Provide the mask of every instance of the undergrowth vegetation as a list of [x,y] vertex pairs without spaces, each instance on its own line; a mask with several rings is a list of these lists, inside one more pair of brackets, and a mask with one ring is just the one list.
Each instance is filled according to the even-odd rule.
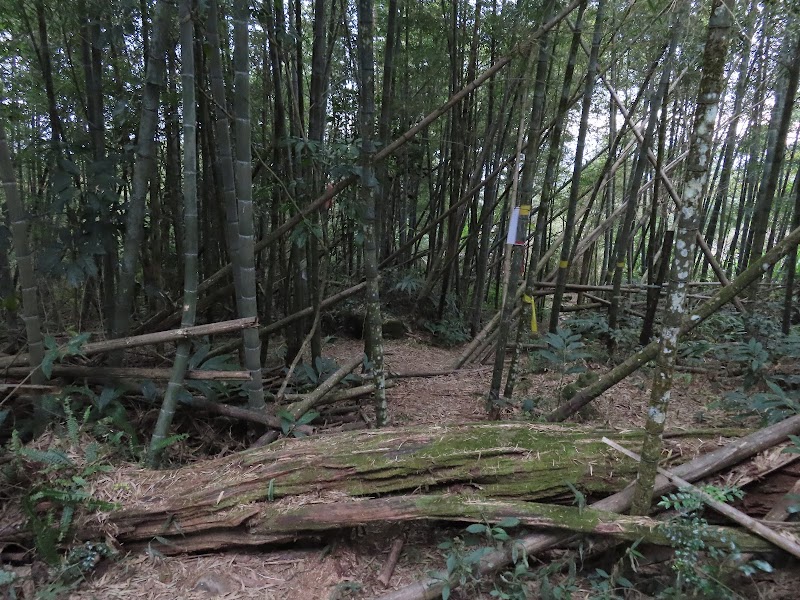
[[[771,562],[759,556],[745,561],[732,540],[714,539],[700,499],[686,489],[664,496],[657,505],[666,515],[659,527],[674,551],[667,568],[642,567],[645,551],[639,542],[624,544],[600,557],[590,546],[580,546],[577,553],[560,554],[544,565],[531,559],[514,537],[524,529],[517,518],[473,524],[458,535],[439,544],[446,570],[438,575],[444,586],[441,598],[451,597],[453,584],[504,600],[590,598],[608,600],[644,593],[656,598],[741,598],[737,582],[775,570]],[[43,398],[43,405],[54,418],[45,434],[34,437],[30,424],[21,420],[5,442],[4,480],[10,485],[3,499],[19,496],[27,527],[32,534],[38,555],[49,565],[49,578],[39,597],[57,597],[84,581],[103,560],[113,559],[116,551],[101,540],[78,543],[72,536],[78,513],[104,513],[118,507],[92,495],[92,481],[122,463],[140,463],[144,456],[140,430],[122,386],[65,385],[60,394]],[[770,315],[756,314],[745,320],[731,311],[710,318],[680,343],[678,364],[721,378],[725,388],[706,409],[737,423],[772,423],[800,412],[800,331],[782,335]],[[614,364],[622,349],[635,352],[641,322],[634,318],[622,319],[619,329],[609,330],[604,314],[590,313],[564,320],[558,330],[530,339],[525,375],[549,382],[536,393],[519,392],[512,403],[526,419],[534,420],[596,379],[598,370]],[[442,345],[460,344],[467,339],[467,320],[448,302],[441,319],[422,320],[422,326]],[[287,388],[299,394],[315,389],[340,367],[337,361],[320,357],[313,365],[299,364]],[[243,397],[239,384],[195,380],[187,382],[187,400],[195,393],[213,399]],[[76,336],[59,345],[48,340],[47,374],[66,357],[80,356],[84,338]],[[194,345],[190,365],[191,369],[228,369],[235,364],[229,357],[208,358],[210,347],[204,341]],[[297,418],[285,410],[277,413],[284,437],[302,437],[318,413],[312,410]],[[497,549],[510,553],[512,564],[488,581],[476,571],[481,559]],[[737,488],[703,488],[725,503],[739,501],[745,493]],[[408,295],[417,290],[413,278],[398,280],[396,293]],[[0,570],[0,585],[15,590],[14,572]],[[141,387],[142,397],[156,399],[160,391],[147,380]],[[587,498],[567,482],[580,509],[587,505]],[[167,438],[165,447],[184,441],[186,432]],[[800,437],[793,437],[789,452],[800,453]],[[788,512],[800,513],[800,498],[793,499]],[[351,374],[344,382],[360,384],[363,378]]]

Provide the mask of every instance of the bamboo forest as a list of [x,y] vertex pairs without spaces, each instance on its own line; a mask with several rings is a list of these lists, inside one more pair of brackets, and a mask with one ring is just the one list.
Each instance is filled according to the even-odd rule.
[[786,0],[0,0],[0,597],[4,600],[345,599],[795,599],[800,585],[800,109],[800,2]]

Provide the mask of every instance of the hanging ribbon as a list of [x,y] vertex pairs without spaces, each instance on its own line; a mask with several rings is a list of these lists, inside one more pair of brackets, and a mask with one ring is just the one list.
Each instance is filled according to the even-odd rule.
[[535,299],[525,293],[523,296],[523,301],[531,306],[531,318],[530,327],[532,334],[538,334],[538,326],[536,314],[535,303]]

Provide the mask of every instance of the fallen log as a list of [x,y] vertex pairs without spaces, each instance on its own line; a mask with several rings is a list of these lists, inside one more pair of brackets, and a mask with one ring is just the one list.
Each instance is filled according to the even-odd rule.
[[[435,520],[471,523],[496,523],[510,517],[518,519],[521,526],[608,536],[632,541],[641,539],[652,544],[669,545],[670,541],[659,527],[660,521],[649,517],[631,516],[589,508],[506,500],[492,500],[469,494],[430,494],[371,499],[343,500],[313,497],[303,504],[304,497],[241,509],[237,517],[210,521],[203,526],[197,520],[187,532],[184,525],[176,522],[139,524],[118,522],[112,512],[106,525],[113,525],[115,539],[121,543],[148,542],[151,547],[165,554],[177,554],[189,551],[212,551],[235,545],[243,546],[262,545],[268,536],[299,537],[318,535],[333,530],[377,523]],[[715,526],[707,529],[703,538],[711,545],[724,545],[719,539],[733,541],[741,551],[762,552],[771,550],[771,545],[760,538],[733,527]],[[218,533],[222,525],[228,534],[239,532],[239,543],[219,545]],[[77,534],[80,539],[96,538],[103,533],[99,528],[87,527]]]
[[[599,440],[606,432],[571,426],[538,425],[523,423],[476,423],[456,426],[427,426],[382,429],[297,440],[282,440],[266,448],[244,452],[178,469],[161,471],[121,471],[120,476],[131,482],[133,493],[116,497],[111,489],[106,500],[125,504],[124,514],[140,514],[150,519],[169,514],[180,521],[181,515],[223,511],[242,504],[308,493],[335,492],[353,497],[464,485],[481,489],[484,494],[496,497],[521,497],[532,500],[572,497],[567,482],[587,493],[605,493],[621,489],[636,469],[635,461],[619,456]],[[615,434],[629,441],[642,440],[639,432]]]
[[[281,440],[273,445],[173,470],[121,469],[92,483],[94,499],[114,503],[122,508],[104,515],[85,515],[79,530],[85,538],[102,531],[128,542],[143,541],[158,536],[169,540],[165,552],[218,549],[226,545],[254,545],[275,542],[364,522],[415,519],[481,519],[483,515],[529,514],[529,525],[555,526],[572,514],[524,503],[502,504],[516,499],[573,501],[572,485],[586,495],[621,490],[635,474],[636,462],[620,456],[599,440],[603,433],[577,426],[535,425],[519,423],[485,423],[451,427],[417,427],[348,432],[298,440]],[[16,526],[0,530],[0,544],[21,535],[24,516]],[[364,499],[381,494],[413,494],[425,489],[426,497]],[[641,435],[634,431],[614,434],[630,443],[641,443]],[[474,490],[482,497],[493,496],[493,501],[448,492]],[[590,520],[569,527],[593,528]]]
[[[326,394],[319,400],[318,404],[331,404],[340,401],[354,399],[374,393],[374,384],[371,383]],[[310,394],[285,394],[285,400],[292,403],[301,402],[307,399]],[[395,386],[397,383],[388,379],[384,387],[388,389]]]
[[403,546],[405,542],[405,536],[398,536],[394,541],[391,548],[389,556],[377,580],[385,587],[388,587],[392,576],[397,564]]
[[291,413],[294,418],[298,419],[312,408],[321,402],[325,395],[329,393],[335,386],[359,365],[363,363],[363,356],[359,356],[342,365],[337,371],[332,374],[320,385],[313,391],[306,395],[306,397],[290,405],[286,410]]
[[[139,380],[169,380],[172,374],[172,369],[164,368],[118,367],[67,365],[52,365],[52,377],[77,378],[84,378],[94,380],[120,379]],[[200,380],[223,380],[248,381],[252,378],[249,371],[191,369],[186,372],[185,379]],[[2,370],[4,375],[17,377],[27,375],[31,370],[27,367],[10,367]]]
[[[538,425],[523,423],[479,423],[456,426],[426,426],[345,432],[311,438],[280,440],[270,445],[176,469],[159,471],[125,468],[92,483],[93,498],[118,505],[122,508],[100,518],[112,531],[167,531],[174,522],[183,536],[210,531],[223,532],[249,522],[275,501],[290,496],[333,494],[342,500],[390,494],[429,493],[474,488],[487,497],[536,501],[573,500],[572,485],[587,495],[612,493],[621,489],[636,475],[636,463],[607,447],[599,439],[608,433],[633,444],[641,442],[641,433],[597,431],[574,425]],[[268,538],[252,536],[261,543]]]
[[[800,433],[800,414],[761,430],[677,467],[672,470],[674,474],[688,481],[693,482],[723,470],[784,441],[788,436]],[[440,571],[427,578],[381,596],[376,600],[432,600],[440,596],[448,577],[447,573]],[[540,533],[536,532],[515,541],[515,548],[523,549],[528,555],[543,551],[556,545],[567,543],[579,539],[576,535],[557,533]],[[474,575],[479,578],[489,576],[513,561],[511,547],[496,550],[484,556],[474,570]],[[592,504],[592,508],[620,513],[626,510],[632,502],[634,487],[629,486],[620,492]],[[666,477],[658,475],[655,483],[654,496],[662,495],[675,488]],[[456,577],[449,580],[451,590],[461,585]]]
[[[713,509],[778,547],[793,555],[800,559],[800,545],[797,541],[781,535],[757,520],[727,504],[719,501],[703,490],[699,489],[680,477],[665,469],[657,466],[657,472],[666,477],[674,484],[682,489],[688,489],[702,499],[704,503]],[[603,442],[637,462],[641,461],[641,457],[637,454],[611,440],[604,438]]]

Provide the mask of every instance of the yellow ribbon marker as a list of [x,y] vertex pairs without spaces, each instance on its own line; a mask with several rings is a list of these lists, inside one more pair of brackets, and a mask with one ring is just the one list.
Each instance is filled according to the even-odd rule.
[[520,205],[519,208],[519,215],[522,216],[528,216],[530,213],[531,209],[531,205]]
[[564,260],[559,262],[559,268],[565,269],[569,267],[569,262],[568,260]]
[[625,262],[618,262],[616,266],[618,267],[616,268],[624,269],[625,267]]
[[536,316],[535,301],[530,295],[524,294],[523,297],[523,302],[530,304],[531,308],[531,319],[530,326],[532,334],[538,334],[538,325]]

